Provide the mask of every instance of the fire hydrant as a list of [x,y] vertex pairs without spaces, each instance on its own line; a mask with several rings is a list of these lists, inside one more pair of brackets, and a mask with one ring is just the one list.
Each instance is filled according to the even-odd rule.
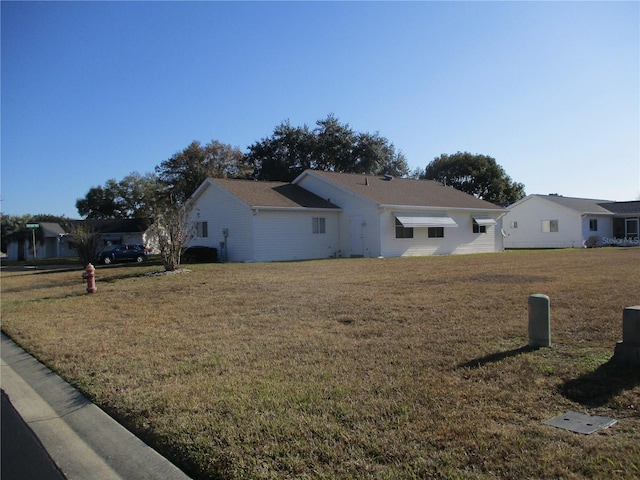
[[87,293],[95,293],[97,290],[95,282],[95,268],[90,262],[86,268],[82,275],[83,281],[87,283]]

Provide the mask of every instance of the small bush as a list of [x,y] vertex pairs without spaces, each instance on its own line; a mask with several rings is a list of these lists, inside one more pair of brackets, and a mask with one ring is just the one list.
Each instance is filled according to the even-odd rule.
[[217,263],[218,261],[217,249],[216,248],[201,246],[196,246],[192,247],[189,247],[185,252],[182,257],[182,263],[188,264],[203,263]]
[[598,243],[598,237],[596,236],[590,236],[585,242],[585,248],[593,248],[597,247]]

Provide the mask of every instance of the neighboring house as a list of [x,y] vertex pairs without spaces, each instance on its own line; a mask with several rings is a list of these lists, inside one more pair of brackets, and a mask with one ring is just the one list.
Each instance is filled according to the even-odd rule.
[[[157,242],[148,229],[150,222],[144,219],[110,219],[108,220],[71,220],[59,223],[53,222],[36,222],[39,226],[36,233],[35,258],[40,259],[51,258],[74,257],[78,255],[74,241],[71,224],[90,222],[100,235],[99,250],[109,245],[128,244],[143,244],[148,246],[151,251],[157,250]],[[31,236],[21,246],[19,242],[12,242],[8,244],[7,259],[13,260],[34,258],[33,240]]]
[[612,237],[603,238],[603,244],[608,245],[640,245],[639,235],[640,229],[640,201],[629,201],[627,202],[613,202],[600,204],[605,208],[613,213],[612,225],[613,233]]
[[[53,222],[33,222],[39,225],[38,229],[29,230],[26,240],[22,242],[16,241],[8,243],[6,258],[11,260],[26,259],[37,258],[69,257],[77,255],[71,238],[68,233],[59,223]],[[34,233],[36,238],[34,253],[33,238]]]
[[191,197],[198,234],[189,244],[219,248],[221,259],[236,262],[298,260],[337,257],[391,257],[439,254],[493,252],[502,251],[501,218],[507,210],[434,181],[397,178],[382,176],[325,172],[306,170],[291,183],[220,179],[207,179]]
[[614,202],[603,200],[566,197],[555,195],[529,195],[508,207],[509,211],[503,220],[506,237],[504,241],[505,248],[511,249],[524,248],[580,248],[606,245],[612,243],[613,238],[619,239],[620,244],[638,244],[638,218],[640,214],[640,202]]

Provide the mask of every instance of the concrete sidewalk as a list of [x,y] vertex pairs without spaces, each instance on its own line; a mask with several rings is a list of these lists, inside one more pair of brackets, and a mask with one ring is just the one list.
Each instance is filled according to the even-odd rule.
[[[185,480],[189,477],[119,424],[58,376],[25,352],[2,333],[0,350],[1,366],[0,384],[10,403],[37,438],[66,480],[84,480],[88,479],[105,480]],[[21,429],[12,422],[3,426],[2,436],[3,444],[11,439],[13,434],[18,435]],[[38,442],[24,444],[36,450]],[[27,459],[36,455],[36,451],[25,453]],[[8,427],[15,428],[15,432],[4,431]]]

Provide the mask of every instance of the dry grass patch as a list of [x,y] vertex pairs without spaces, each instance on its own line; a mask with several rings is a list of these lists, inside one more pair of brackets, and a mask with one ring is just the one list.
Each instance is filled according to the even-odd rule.
[[[142,277],[152,267],[122,267],[97,270],[98,294],[85,295],[79,272],[2,274],[2,327],[10,336],[196,478],[612,478],[636,478],[640,473],[640,374],[637,368],[618,366],[609,360],[620,337],[622,308],[640,303],[640,249],[609,248],[420,258],[338,260],[294,263],[194,265],[183,275]],[[553,348],[527,350],[527,296],[543,292],[551,297]],[[589,436],[581,436],[541,424],[568,409],[620,419],[614,428]]]

